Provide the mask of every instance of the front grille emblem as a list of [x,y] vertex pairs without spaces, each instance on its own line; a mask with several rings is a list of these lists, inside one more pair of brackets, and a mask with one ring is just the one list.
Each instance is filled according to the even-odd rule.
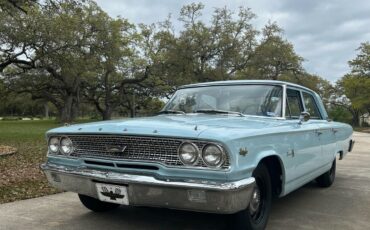
[[113,153],[122,153],[126,150],[127,146],[123,146],[111,145],[106,145],[105,148],[106,146],[106,151]]

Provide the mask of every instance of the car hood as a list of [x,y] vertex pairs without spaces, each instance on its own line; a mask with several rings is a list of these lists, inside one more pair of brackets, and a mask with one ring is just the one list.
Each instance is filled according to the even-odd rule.
[[222,139],[237,135],[244,135],[259,132],[282,125],[282,121],[278,119],[248,116],[242,117],[231,115],[218,115],[196,114],[187,114],[185,115],[161,115],[150,117],[121,120],[114,120],[66,126],[50,130],[47,134],[56,133],[73,133],[116,134],[143,135],[150,136],[165,136],[189,138]]

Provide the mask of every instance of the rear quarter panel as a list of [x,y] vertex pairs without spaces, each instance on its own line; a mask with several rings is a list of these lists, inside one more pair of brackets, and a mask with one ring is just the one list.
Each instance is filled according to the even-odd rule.
[[336,122],[332,122],[333,128],[338,130],[335,135],[336,139],[336,153],[342,152],[344,156],[345,155],[348,153],[348,152],[350,140],[352,139],[353,129],[350,125],[344,123]]

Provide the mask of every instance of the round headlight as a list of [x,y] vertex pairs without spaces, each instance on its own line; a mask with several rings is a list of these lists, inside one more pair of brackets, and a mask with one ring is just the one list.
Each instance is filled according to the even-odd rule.
[[202,158],[205,164],[210,167],[218,167],[222,165],[225,159],[225,154],[223,150],[220,146],[212,144],[211,144],[204,146],[202,153]]
[[61,141],[60,142],[60,149],[62,153],[66,155],[70,155],[73,151],[73,144],[71,140],[69,139],[71,138],[66,137],[62,137]]
[[186,142],[182,144],[181,145],[179,148],[179,152],[178,150],[179,157],[182,163],[186,165],[195,165],[198,161],[199,155],[199,151],[198,147],[194,144],[192,143]]
[[59,151],[59,138],[55,137],[51,137],[49,140],[48,144],[49,150],[50,152],[55,154],[56,153]]

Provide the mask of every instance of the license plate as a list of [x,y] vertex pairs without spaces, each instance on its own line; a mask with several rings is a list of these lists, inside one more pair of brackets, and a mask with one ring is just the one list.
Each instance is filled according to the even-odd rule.
[[99,200],[106,202],[115,203],[123,205],[129,205],[128,195],[126,186],[113,185],[109,184],[105,184],[97,183],[96,186],[97,191]]

